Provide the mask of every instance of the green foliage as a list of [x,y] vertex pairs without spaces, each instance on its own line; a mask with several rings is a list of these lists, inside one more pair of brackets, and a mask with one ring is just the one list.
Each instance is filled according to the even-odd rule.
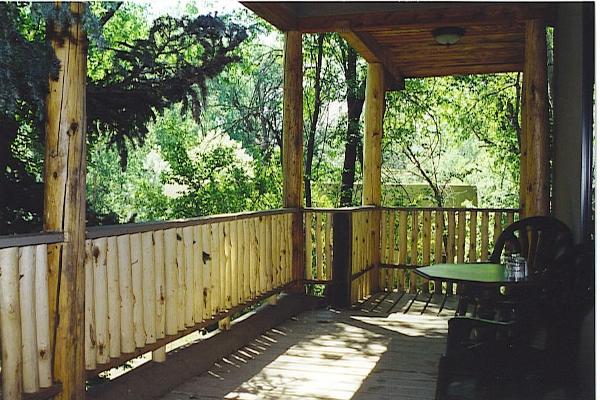
[[228,138],[226,134],[215,132],[204,133],[189,113],[181,114],[181,106],[167,110],[148,126],[149,132],[144,145],[130,152],[128,166],[123,172],[118,165],[118,153],[114,150],[106,151],[107,137],[97,143],[91,155],[88,171],[88,201],[101,213],[112,211],[119,222],[181,218],[277,207],[280,203],[281,182],[273,178],[273,172],[278,169],[278,159],[269,164],[259,163],[246,153],[238,143]]
[[440,206],[445,204],[448,189],[450,184],[472,184],[478,187],[481,206],[515,206],[518,195],[519,163],[519,148],[518,144],[519,122],[518,98],[514,95],[519,92],[519,77],[515,74],[499,74],[495,75],[478,75],[408,80],[405,91],[389,94],[385,121],[384,150],[384,181],[397,184],[425,182],[429,185],[432,204]]
[[[148,131],[147,124],[159,113],[179,102],[183,111],[189,110],[198,120],[208,89],[208,80],[215,77],[238,58],[233,52],[247,36],[245,28],[211,15],[175,18],[167,16],[161,17],[150,23],[146,22],[144,8],[131,4],[94,2],[85,7],[82,23],[90,39],[89,54],[89,72],[87,88],[88,136],[89,148],[93,151],[97,141],[111,154],[116,148],[122,170],[130,159],[127,154],[141,145]],[[69,4],[36,3],[32,4],[2,3],[0,7],[0,87],[0,186],[9,188],[0,197],[0,232],[28,231],[40,228],[42,197],[41,175],[43,155],[43,121],[49,77],[55,77],[58,67],[46,40],[45,26],[59,26],[59,35],[67,37],[67,25],[76,19],[69,10]],[[92,223],[106,219],[90,208],[87,219]],[[91,203],[107,212],[114,210],[98,202]]]
[[[152,22],[145,17],[149,9],[139,4],[91,2],[83,20],[91,35],[88,57],[88,224],[167,219],[281,207],[282,187],[281,152],[282,145],[283,35],[247,11],[224,16],[195,16],[199,10],[187,7],[194,14],[178,18],[164,16]],[[515,206],[518,195],[520,78],[516,73],[407,80],[405,90],[388,94],[384,129],[383,178],[387,185],[428,184],[432,204],[445,205],[451,184],[477,185],[480,206]],[[7,73],[0,76],[0,112],[2,131],[0,142],[0,185],[20,191],[0,198],[0,230],[17,231],[5,221],[21,221],[23,227],[39,226],[43,148],[43,114],[48,75],[57,71],[45,41],[45,18],[68,18],[64,7],[57,9],[51,4],[18,5],[0,3],[0,67]],[[345,173],[350,203],[359,204],[362,163],[362,125],[360,118],[364,97],[364,61],[354,58],[349,46],[337,34],[323,35],[323,55],[319,86],[315,86],[319,41],[316,35],[304,35],[304,132],[314,132],[311,177],[313,206],[330,207],[339,205],[341,176]],[[421,204],[422,196],[393,187],[400,195],[383,197],[393,205]],[[345,161],[353,171],[344,171]]]

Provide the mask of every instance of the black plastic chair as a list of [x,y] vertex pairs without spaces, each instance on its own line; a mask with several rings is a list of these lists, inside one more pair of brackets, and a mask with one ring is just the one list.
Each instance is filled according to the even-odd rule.
[[554,217],[544,216],[534,216],[517,221],[506,228],[498,238],[495,244],[493,253],[490,257],[491,262],[499,263],[503,253],[517,253],[526,258],[530,274],[543,274],[553,262],[567,252],[574,245],[570,229],[562,222]]
[[436,392],[436,400],[488,398],[511,399],[530,399],[541,398],[545,391],[561,386],[565,388],[569,397],[583,399],[583,393],[593,393],[593,388],[585,388],[576,371],[577,352],[583,319],[594,305],[594,246],[592,241],[572,247],[547,266],[547,272],[543,277],[543,295],[528,303],[529,312],[520,315],[520,320],[504,322],[467,317],[456,317],[450,320],[446,353],[440,359]]
[[[505,228],[496,241],[493,252],[488,262],[500,263],[503,254],[513,254],[517,253],[526,258],[527,262],[529,275],[540,276],[546,274],[551,266],[572,247],[573,241],[570,229],[562,222],[554,217],[546,216],[534,216],[517,221]],[[456,315],[465,315],[469,304],[474,306],[473,316],[477,314],[477,310],[481,299],[486,299],[488,312],[491,308],[490,304],[498,303],[509,298],[518,301],[520,294],[516,291],[501,297],[499,293],[492,293],[471,285],[463,289]],[[511,304],[505,304],[501,309],[506,309]],[[489,314],[485,317],[492,318]]]

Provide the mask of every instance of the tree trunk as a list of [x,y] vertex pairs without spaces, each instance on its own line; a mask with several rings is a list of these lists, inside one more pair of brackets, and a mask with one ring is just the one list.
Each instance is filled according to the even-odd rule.
[[314,154],[316,130],[321,106],[322,106],[321,93],[321,76],[323,53],[323,48],[324,34],[320,34],[317,39],[317,58],[315,70],[314,93],[313,111],[311,116],[311,120],[307,143],[304,181],[305,185],[305,199],[306,207],[312,207],[312,189],[311,185],[312,175],[312,167]]
[[347,96],[348,120],[342,178],[340,201],[340,207],[348,206],[352,205],[353,189],[355,178],[357,154],[361,143],[361,135],[359,122],[365,97],[365,81],[358,82],[357,71],[357,54],[352,48],[348,46],[347,57],[345,61],[345,77],[347,89]]

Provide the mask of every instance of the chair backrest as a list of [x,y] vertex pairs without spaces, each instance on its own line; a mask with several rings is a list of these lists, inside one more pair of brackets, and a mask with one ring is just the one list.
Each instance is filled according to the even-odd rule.
[[588,311],[594,305],[595,263],[595,247],[593,241],[588,241],[574,246],[558,259],[557,259],[549,277],[555,283],[550,289],[556,300],[553,305],[557,312],[561,312],[564,314],[582,314]]
[[571,248],[573,244],[571,231],[564,223],[553,217],[541,216],[534,216],[517,221],[506,228],[497,239],[490,261],[499,263],[503,252],[518,253],[527,258],[529,273],[542,273]]

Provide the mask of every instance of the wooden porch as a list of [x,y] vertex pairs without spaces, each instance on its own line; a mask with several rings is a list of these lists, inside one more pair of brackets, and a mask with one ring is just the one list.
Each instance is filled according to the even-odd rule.
[[[62,149],[56,155],[48,151],[46,170],[45,234],[0,238],[0,327],[2,339],[2,390],[4,399],[57,397],[61,399],[118,398],[111,390],[122,390],[133,398],[153,398],[142,394],[156,384],[167,390],[177,379],[196,371],[197,377],[166,395],[163,399],[216,398],[394,398],[421,399],[434,398],[437,362],[445,344],[446,320],[454,312],[447,308],[439,317],[434,303],[422,316],[420,299],[403,312],[419,288],[440,302],[443,284],[414,279],[410,268],[435,262],[485,261],[494,239],[505,226],[519,217],[549,214],[549,142],[544,43],[548,6],[506,5],[459,7],[450,3],[434,14],[411,7],[394,12],[389,24],[408,24],[416,14],[428,39],[432,27],[474,20],[472,27],[518,21],[517,43],[519,58],[495,68],[496,52],[469,70],[461,60],[452,69],[409,71],[389,55],[391,50],[371,40],[379,34],[365,34],[370,28],[359,23],[365,10],[355,10],[359,20],[334,21],[334,25],[312,26],[309,21],[333,21],[332,16],[306,16],[301,9],[275,3],[253,3],[256,10],[280,19],[285,33],[283,160],[283,209],[185,220],[85,229],[85,68],[83,39],[56,53],[70,79],[56,80],[49,96],[48,145]],[[524,130],[521,210],[391,209],[381,208],[381,141],[385,90],[400,87],[404,78],[454,73],[503,72],[511,70],[524,72],[527,95],[523,109]],[[303,32],[342,32],[368,60],[365,123],[363,208],[323,210],[302,208],[302,36]],[[358,303],[358,308],[335,312],[322,309],[301,314],[301,305],[281,302],[276,319],[261,317],[265,325],[231,321],[265,301],[275,304],[278,293],[302,293],[308,288],[328,287],[329,301],[339,309]],[[86,379],[148,353],[156,363],[106,385],[112,389],[86,390]],[[166,345],[189,334],[217,326],[224,344],[195,347],[167,355]],[[277,327],[269,326],[294,314],[299,315]],[[441,20],[422,22],[425,15],[438,16]],[[72,12],[80,15],[82,5],[73,3]],[[137,386],[127,386],[128,379],[139,379]],[[74,99],[58,110],[63,98]],[[199,368],[209,366],[210,371],[202,375]],[[152,369],[152,374],[143,378],[142,371]],[[543,398],[562,398],[554,392]],[[230,349],[229,357],[218,353]]]

